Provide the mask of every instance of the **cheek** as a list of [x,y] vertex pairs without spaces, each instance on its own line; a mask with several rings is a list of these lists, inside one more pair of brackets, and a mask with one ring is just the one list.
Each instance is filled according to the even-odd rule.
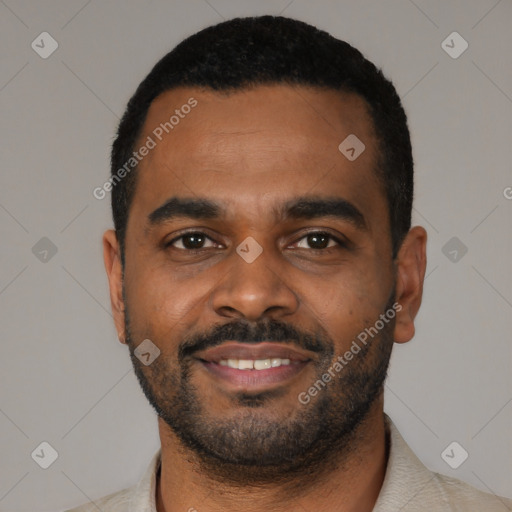
[[176,271],[171,272],[141,264],[135,273],[127,274],[125,285],[126,300],[130,315],[130,323],[134,332],[137,328],[148,336],[152,334],[157,339],[161,337],[168,337],[173,328],[183,319],[187,317],[197,304],[202,302],[201,290],[196,289],[193,282],[184,282],[176,279]]
[[307,287],[302,286],[303,296],[308,298],[327,317],[334,317],[340,314],[351,316],[364,309],[379,308],[383,291],[378,283],[377,276],[362,265],[360,269],[351,264],[351,268],[340,266],[339,271],[323,278],[316,276],[303,276],[301,280],[307,279],[308,283]]
[[338,346],[345,348],[366,327],[373,324],[384,310],[389,291],[375,276],[368,272],[353,272],[331,277],[328,282],[316,280],[303,292],[302,299],[305,303],[304,311],[309,315],[315,315],[313,321],[318,322],[327,331]]

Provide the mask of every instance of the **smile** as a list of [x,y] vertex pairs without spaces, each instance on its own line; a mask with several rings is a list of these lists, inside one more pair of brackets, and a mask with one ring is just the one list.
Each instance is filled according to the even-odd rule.
[[260,371],[266,369],[279,367],[283,365],[290,365],[290,359],[273,358],[271,359],[259,359],[255,360],[247,359],[223,359],[219,361],[219,365],[242,370],[256,370]]
[[222,385],[238,391],[242,388],[247,391],[252,391],[256,392],[263,391],[275,386],[288,384],[292,378],[298,375],[313,358],[313,354],[290,344],[279,343],[268,341],[256,343],[241,343],[233,341],[228,341],[216,347],[196,353],[195,357],[215,380]]

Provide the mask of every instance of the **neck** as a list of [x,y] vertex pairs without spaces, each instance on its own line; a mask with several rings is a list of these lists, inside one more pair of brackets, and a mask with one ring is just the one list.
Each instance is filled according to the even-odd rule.
[[[209,471],[201,470],[201,466],[195,455],[185,448],[165,423],[159,418],[159,429],[162,446],[162,460],[160,473],[157,483],[156,499],[158,512],[194,511],[207,512],[237,512],[242,509],[246,512],[269,510],[276,512],[289,512],[290,508],[297,510],[315,510],[319,512],[371,512],[377,499],[385,474],[387,459],[387,448],[382,399],[377,402],[352,437],[350,449],[334,448],[332,460],[326,461],[325,468],[317,468],[310,474],[273,483],[241,486],[224,481]],[[337,465],[336,460],[344,461]]]

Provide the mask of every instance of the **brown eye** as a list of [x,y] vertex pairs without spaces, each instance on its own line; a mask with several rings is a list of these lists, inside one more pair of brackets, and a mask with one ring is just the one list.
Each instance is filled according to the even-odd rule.
[[[304,248],[308,249],[321,250],[326,249],[332,247],[336,245],[343,245],[340,241],[328,233],[322,232],[312,232],[301,238],[297,245],[298,248]],[[306,246],[299,244],[303,244],[305,241]]]
[[199,232],[190,232],[182,235],[174,239],[166,245],[174,247],[178,249],[187,250],[199,250],[205,248],[204,244],[208,241],[213,242],[213,241],[203,233]]

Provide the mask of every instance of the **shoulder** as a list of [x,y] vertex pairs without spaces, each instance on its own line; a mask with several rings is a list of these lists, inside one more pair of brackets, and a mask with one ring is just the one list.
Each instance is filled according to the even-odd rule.
[[394,512],[398,510],[405,512],[500,512],[512,511],[512,500],[481,491],[460,480],[431,471],[420,461],[407,444],[390,418],[385,416],[390,449],[384,481],[375,507],[373,512]]
[[67,512],[155,512],[156,485],[161,461],[161,448],[154,455],[142,478],[137,484],[88,503],[66,511]]
[[436,494],[436,498],[440,504],[445,504],[455,507],[452,509],[450,506],[449,510],[465,510],[492,512],[499,512],[512,511],[512,499],[510,499],[481,491],[462,481],[451,477],[432,472],[432,480],[429,489],[432,497]]
[[102,498],[96,500],[66,511],[64,512],[98,512],[99,509],[103,512],[126,512],[130,503],[132,502],[133,495],[135,490],[135,486],[111,494]]

